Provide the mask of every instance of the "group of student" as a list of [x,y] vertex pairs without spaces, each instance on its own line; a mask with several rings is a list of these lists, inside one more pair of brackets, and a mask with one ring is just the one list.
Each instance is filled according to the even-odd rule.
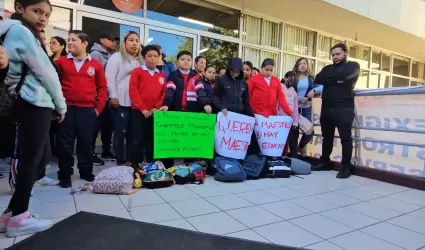
[[[207,60],[202,56],[195,58],[195,70],[192,70],[192,54],[188,51],[178,52],[176,65],[167,62],[160,46],[151,44],[141,48],[139,35],[132,31],[126,33],[121,42],[118,52],[113,53],[117,41],[111,36],[101,36],[101,46],[94,45],[91,54],[87,54],[89,38],[84,32],[76,30],[70,31],[66,50],[66,41],[59,37],[53,37],[50,42],[52,57],[48,57],[42,32],[46,26],[53,8],[48,0],[15,0],[15,12],[10,19],[0,24],[0,36],[4,36],[3,45],[6,49],[8,64],[2,66],[2,54],[0,50],[0,74],[9,90],[13,90],[22,77],[23,83],[15,107],[14,118],[19,124],[19,163],[15,189],[8,207],[0,217],[0,232],[6,232],[7,238],[46,230],[53,222],[30,215],[28,208],[32,187],[37,179],[42,179],[50,157],[50,134],[54,135],[55,151],[59,167],[58,178],[60,187],[67,188],[72,186],[71,179],[74,163],[74,146],[76,140],[77,166],[82,180],[93,181],[94,143],[100,126],[99,117],[109,115],[113,125],[114,135],[113,144],[117,165],[125,165],[154,160],[153,153],[153,117],[156,112],[178,111],[215,113],[222,112],[226,115],[229,111],[250,116],[257,114],[265,116],[286,115],[294,117],[294,128],[290,131],[289,142],[290,154],[296,155],[298,151],[304,152],[311,138],[304,135],[298,148],[298,116],[301,115],[312,121],[311,97],[322,92],[322,132],[325,125],[322,162],[315,170],[328,170],[333,143],[333,131],[338,128],[343,146],[343,168],[339,174],[340,178],[347,178],[351,172],[349,167],[351,132],[347,127],[354,104],[354,85],[358,76],[358,66],[346,62],[346,47],[342,43],[331,48],[335,65],[326,66],[315,81],[323,84],[324,88],[316,86],[312,75],[309,71],[308,60],[304,58],[298,60],[292,72],[288,72],[281,81],[273,75],[275,64],[274,59],[264,59],[258,74],[253,73],[254,69],[251,62],[244,62],[239,58],[231,58],[225,71],[220,69],[217,79],[215,67],[207,65]],[[257,143],[251,143],[250,153],[256,153],[260,151]],[[51,132],[52,110],[56,126],[55,131]],[[111,142],[103,142],[104,150]],[[29,69],[26,74],[23,65]]]

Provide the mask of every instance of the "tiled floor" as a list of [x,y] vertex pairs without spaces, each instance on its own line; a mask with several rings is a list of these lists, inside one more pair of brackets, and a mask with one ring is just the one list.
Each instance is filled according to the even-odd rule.
[[[237,183],[220,183],[209,177],[203,185],[173,186],[165,189],[149,190],[143,189],[130,196],[83,193],[71,195],[69,189],[61,189],[57,187],[34,187],[35,195],[31,198],[30,210],[46,218],[51,218],[57,222],[79,211],[87,211],[112,216],[221,235],[258,241],[319,250],[359,250],[425,249],[425,192],[354,176],[346,180],[335,179],[336,172],[316,172],[303,178],[293,177],[286,179],[267,179]],[[11,195],[5,194],[9,189],[5,178],[0,180],[0,208],[6,207]],[[0,234],[0,249],[5,248],[26,238],[9,239]],[[85,183],[75,176],[74,187]],[[55,177],[55,166],[48,170],[48,175]],[[95,169],[99,172],[104,167]]]

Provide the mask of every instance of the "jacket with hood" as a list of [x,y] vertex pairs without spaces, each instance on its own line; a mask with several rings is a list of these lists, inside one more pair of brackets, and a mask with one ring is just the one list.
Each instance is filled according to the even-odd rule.
[[[219,111],[226,109],[229,111],[250,116],[254,116],[250,106],[250,103],[248,90],[248,86],[246,82],[243,78],[243,71],[242,60],[239,58],[233,58],[229,60],[228,67],[226,73],[218,78],[214,86],[212,96],[213,94],[213,104],[215,109]],[[240,75],[234,79],[231,77],[230,72],[232,70],[240,70]]]
[[178,69],[170,74],[167,79],[166,92],[164,103],[164,105],[169,107],[169,110],[177,111],[200,112],[202,111],[204,106],[209,104],[208,99],[205,94],[204,87],[201,80],[200,76],[194,71],[191,69],[187,75],[183,74],[180,69]]
[[249,94],[251,102],[251,106],[254,113],[267,117],[277,115],[277,104],[278,102],[287,115],[292,115],[292,111],[289,107],[282,89],[280,81],[277,77],[273,76],[270,77],[270,83],[267,83],[265,78],[262,74],[258,74],[251,77],[248,82]]
[[3,47],[5,47],[9,60],[9,70],[5,80],[5,84],[10,91],[15,88],[21,77],[23,63],[27,64],[29,71],[20,90],[20,96],[29,103],[35,106],[55,109],[60,114],[66,114],[66,105],[58,75],[49,58],[42,48],[39,42],[27,27],[22,25],[20,21],[10,19],[0,23],[0,36],[6,34],[3,43]]
[[91,49],[91,53],[90,54],[93,59],[95,59],[101,63],[104,69],[105,69],[108,60],[111,56],[113,54],[108,52],[98,43],[94,43],[94,44]]

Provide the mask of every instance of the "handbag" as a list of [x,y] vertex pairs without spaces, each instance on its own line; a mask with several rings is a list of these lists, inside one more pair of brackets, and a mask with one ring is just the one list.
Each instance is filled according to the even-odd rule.
[[314,127],[313,123],[308,120],[308,119],[301,115],[300,116],[299,123],[299,127],[302,133],[306,135],[311,135],[314,131]]
[[[9,92],[7,87],[4,81],[0,83],[0,117],[3,117],[8,116],[12,113],[21,88],[24,83],[25,78],[28,73],[29,69],[27,65],[26,64],[22,62],[22,70],[21,77],[18,83],[15,88]],[[1,46],[6,35],[6,32],[0,39],[0,44]]]

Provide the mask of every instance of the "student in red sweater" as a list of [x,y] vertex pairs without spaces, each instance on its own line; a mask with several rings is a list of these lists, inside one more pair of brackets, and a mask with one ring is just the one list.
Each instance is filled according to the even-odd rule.
[[[275,64],[274,60],[270,58],[266,58],[263,62],[261,66],[261,73],[254,75],[249,79],[248,83],[248,87],[251,107],[254,113],[260,115],[267,117],[277,115],[277,104],[279,103],[282,108],[286,114],[292,116],[293,113],[289,106],[283,93],[281,84],[279,79],[273,75]],[[248,149],[248,154],[256,154],[260,152],[260,147],[259,149],[258,143],[251,143]],[[252,136],[252,141],[256,141],[255,135]]]
[[78,30],[74,30],[69,33],[68,44],[69,54],[60,58],[56,62],[57,68],[62,86],[62,90],[67,103],[67,112],[64,120],[60,125],[59,132],[57,136],[57,149],[59,170],[58,175],[61,188],[68,188],[72,186],[71,179],[73,172],[74,160],[73,156],[75,139],[77,139],[77,147],[76,147],[78,163],[77,165],[80,173],[80,178],[90,182],[94,180],[94,176],[92,172],[93,166],[93,134],[96,128],[97,117],[102,111],[105,105],[107,96],[107,91],[105,74],[102,65],[85,52],[88,45],[88,35]]
[[288,104],[283,93],[281,85],[279,79],[273,75],[275,64],[274,60],[270,58],[263,60],[261,68],[261,73],[253,76],[249,79],[248,84],[251,108],[255,114],[261,115],[266,117],[271,116],[277,116],[277,104],[279,103],[283,109],[286,114],[291,115],[293,113]]
[[151,162],[154,160],[153,155],[153,112],[161,108],[164,97],[166,78],[165,74],[157,69],[160,51],[157,46],[151,45],[143,47],[142,54],[145,64],[133,71],[131,75],[130,82],[129,93],[132,105],[132,115],[131,119],[132,135],[133,139],[132,144],[132,154],[131,159],[133,165],[143,161]]

